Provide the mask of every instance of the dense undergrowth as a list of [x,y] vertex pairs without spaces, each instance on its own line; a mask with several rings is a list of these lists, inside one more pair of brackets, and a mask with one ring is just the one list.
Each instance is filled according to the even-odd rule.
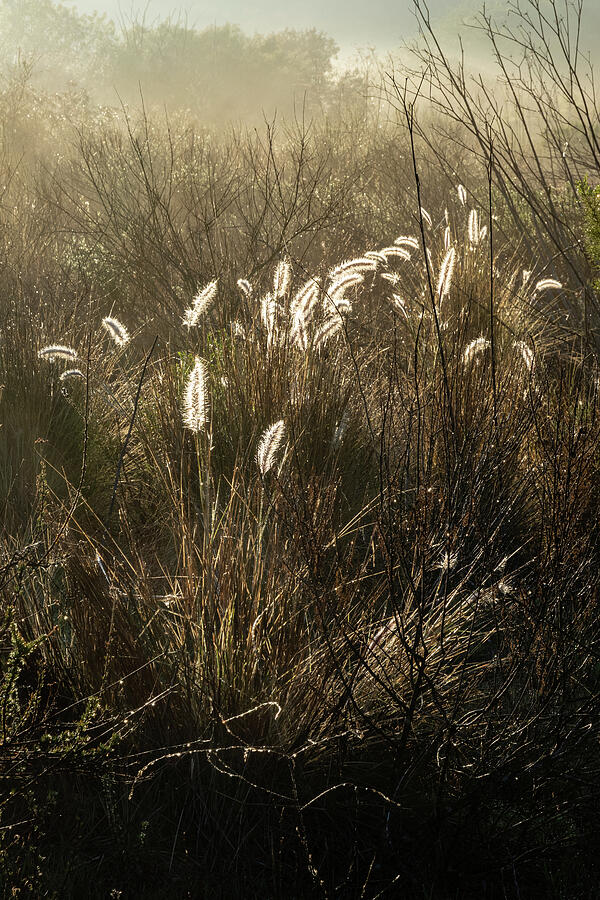
[[[445,120],[438,109],[415,122],[413,99],[395,90],[386,123],[349,107],[346,119],[251,132],[207,132],[191,121],[92,109],[24,87],[4,91],[0,264],[0,496],[1,502],[0,875],[5,897],[589,897],[598,882],[598,788],[600,400],[593,255],[584,220],[594,195],[576,186],[599,172],[578,136],[577,178],[539,166],[529,192],[505,177],[511,163],[498,140],[469,145],[469,135],[435,142]],[[544,223],[538,212],[548,201],[558,217]]]

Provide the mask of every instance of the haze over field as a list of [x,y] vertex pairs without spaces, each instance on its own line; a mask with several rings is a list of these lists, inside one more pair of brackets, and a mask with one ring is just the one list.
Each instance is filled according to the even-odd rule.
[[[190,27],[201,29],[233,23],[248,33],[269,33],[289,28],[301,30],[314,28],[330,35],[340,47],[343,56],[355,48],[373,47],[379,51],[393,50],[418,32],[412,0],[373,0],[367,7],[359,0],[347,0],[340,15],[340,5],[334,0],[308,0],[304,3],[279,3],[274,0],[258,0],[251,4],[237,0],[152,0],[147,3],[136,0],[78,0],[73,6],[84,13],[98,12],[118,21],[144,16],[148,23],[170,17],[185,20]],[[442,34],[453,36],[460,30],[464,31],[464,23],[473,21],[483,4],[477,0],[430,0],[428,6],[432,21]],[[587,2],[585,12],[584,44],[595,45],[600,27],[600,6]],[[498,15],[506,12],[507,4],[501,0],[491,0],[485,4],[487,12]]]
[[[175,0],[152,0],[147,4],[114,0],[80,0],[75,5],[80,11],[105,13],[113,19],[130,18],[145,12],[147,22],[171,16],[185,18],[189,25],[199,29],[231,23],[238,25],[248,33],[268,33],[289,28],[301,30],[315,28],[331,35],[345,53],[355,47],[373,46],[381,51],[396,47],[416,32],[416,23],[411,0],[396,3],[389,0],[373,0],[366,11],[364,3],[352,0],[345,4],[341,16],[339,2],[313,0],[303,3],[278,3],[273,0],[258,0],[251,4],[235,0],[184,0],[180,4]],[[434,20],[453,29],[463,17],[468,16],[478,7],[471,0],[449,3],[444,0],[432,0],[429,7]],[[494,0],[492,6],[499,4]]]
[[[146,6],[136,0],[127,5],[116,0],[80,0],[75,4],[62,4],[48,0],[1,0],[0,5],[0,71],[21,70],[32,83],[45,90],[80,90],[105,103],[137,103],[142,95],[146,104],[188,109],[210,121],[249,120],[291,111],[300,100],[314,109],[332,108],[343,92],[365,93],[365,86],[374,74],[373,62],[407,59],[407,49],[418,40],[419,24],[412,0],[400,5],[384,0],[375,0],[367,11],[355,0],[346,5],[343,16],[334,2],[283,5],[263,0],[251,7],[236,0],[198,2],[177,5],[169,0],[151,0]],[[449,6],[441,0],[431,0],[427,8],[436,34],[454,59],[458,54],[460,33],[466,66],[474,72],[489,71],[492,57],[489,39],[476,24],[480,5],[478,0],[462,0]],[[583,16],[582,47],[594,47],[600,24],[600,12],[591,4]],[[495,0],[484,7],[499,25],[506,22],[507,5]]]

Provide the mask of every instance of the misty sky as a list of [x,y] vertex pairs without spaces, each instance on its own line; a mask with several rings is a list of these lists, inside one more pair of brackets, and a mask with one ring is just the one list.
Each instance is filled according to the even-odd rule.
[[[97,11],[106,13],[115,20],[121,16],[129,20],[133,11],[139,14],[145,9],[148,24],[171,15],[185,17],[189,25],[202,29],[215,24],[235,23],[248,33],[267,33],[288,28],[302,29],[315,27],[330,34],[346,53],[352,48],[373,46],[382,51],[396,47],[415,33],[416,27],[411,0],[328,0],[306,0],[291,3],[284,0],[169,0],[150,0],[147,4],[141,0],[78,0],[69,4],[85,12]],[[479,6],[478,0],[460,0],[456,3],[445,0],[428,0],[432,16],[437,22],[451,27],[472,9]]]

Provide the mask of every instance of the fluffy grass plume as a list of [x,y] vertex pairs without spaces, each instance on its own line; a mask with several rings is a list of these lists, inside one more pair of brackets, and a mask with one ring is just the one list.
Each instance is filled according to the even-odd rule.
[[183,415],[184,426],[197,434],[205,428],[208,418],[208,402],[206,385],[207,379],[206,364],[200,357],[196,357],[194,367],[187,379],[184,392]]
[[297,292],[290,304],[290,315],[293,320],[302,319],[304,323],[308,322],[311,317],[318,300],[320,289],[319,281],[313,278],[309,278]]
[[390,257],[394,258],[398,258],[406,260],[410,260],[411,257],[409,252],[399,245],[387,246],[380,251],[380,255],[383,256],[386,262],[388,261]]
[[130,336],[128,331],[122,323],[117,319],[113,317],[105,317],[102,321],[102,326],[117,346],[125,346],[130,340]]
[[457,187],[458,198],[461,204],[464,206],[466,205],[467,196],[465,187],[461,183]]
[[383,264],[386,264],[387,260],[384,254],[380,251],[375,251],[371,250],[365,252],[364,256],[367,258],[372,259],[376,262]]
[[335,281],[344,274],[351,271],[359,273],[364,272],[375,271],[378,265],[378,261],[369,257],[364,256],[348,260],[340,264],[329,272],[329,280]]
[[479,218],[477,210],[474,208],[469,212],[468,227],[468,240],[472,247],[478,245],[480,239],[479,222]]
[[314,344],[317,349],[325,345],[327,342],[341,331],[343,322],[340,314],[334,313],[325,319],[320,327],[317,331],[314,337]]
[[490,341],[482,336],[480,336],[469,343],[465,349],[463,356],[464,363],[467,364],[477,355],[485,351],[490,346]]
[[217,278],[206,285],[193,299],[191,307],[185,311],[183,318],[184,325],[189,328],[196,326],[204,314],[207,312],[215,298],[217,290]]
[[275,268],[273,287],[274,295],[277,300],[281,300],[286,296],[289,289],[291,278],[291,265],[287,259],[282,259]]
[[60,376],[59,381],[65,381],[71,378],[79,378],[83,379],[85,377],[83,372],[78,369],[70,369],[63,372]]
[[265,328],[267,332],[267,337],[270,345],[273,341],[276,329],[277,317],[280,308],[275,296],[269,292],[261,299],[261,317]]
[[302,352],[306,352],[308,348],[308,337],[305,318],[298,314],[291,319],[290,336],[291,339]]
[[334,281],[329,288],[327,292],[327,298],[334,303],[339,302],[344,296],[346,291],[350,288],[361,284],[364,280],[364,276],[357,272],[349,272]]
[[437,292],[440,299],[447,295],[450,289],[454,270],[456,253],[455,248],[451,247],[447,250],[441,265],[437,285]]
[[410,247],[413,249],[418,250],[420,246],[419,240],[414,236],[404,236],[400,236],[394,240],[394,244],[400,246],[405,246]]
[[563,286],[561,282],[555,279],[551,278],[547,278],[539,280],[536,284],[534,290],[536,293],[542,291],[551,289],[558,290],[562,289]]
[[70,347],[63,345],[48,345],[38,351],[38,357],[52,362],[58,360],[65,360],[72,361],[77,360],[78,356],[77,351]]
[[237,286],[244,297],[248,298],[252,295],[253,289],[251,283],[246,279],[241,278],[237,280]]
[[278,453],[285,437],[285,421],[281,419],[266,429],[263,433],[259,441],[256,458],[259,469],[263,476],[273,467]]
[[[336,300],[332,300],[330,297],[326,297],[323,306],[325,315],[344,314],[348,315],[352,307],[352,302],[344,296],[339,296]],[[331,306],[333,306],[333,310],[329,310]]]

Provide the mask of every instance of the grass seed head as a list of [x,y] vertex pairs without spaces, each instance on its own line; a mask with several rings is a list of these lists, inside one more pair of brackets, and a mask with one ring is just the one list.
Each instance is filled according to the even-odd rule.
[[465,349],[463,356],[464,363],[467,364],[472,361],[474,357],[482,353],[491,346],[490,341],[482,336],[480,336],[469,343]]
[[385,262],[389,262],[389,258],[397,258],[405,260],[410,260],[411,258],[410,253],[402,247],[398,245],[388,246],[384,248],[380,251],[380,255],[384,258]]
[[414,236],[400,236],[394,240],[394,244],[396,245],[409,247],[415,250],[418,250],[420,246],[420,242],[418,238]]
[[474,208],[469,212],[468,227],[468,238],[469,242],[472,247],[478,245],[480,237],[479,222],[479,218],[477,210]]
[[289,289],[291,278],[291,267],[290,263],[287,259],[283,259],[278,264],[275,270],[274,277],[273,292],[276,299],[280,300],[286,297]]
[[102,321],[102,326],[117,346],[125,346],[130,340],[130,336],[128,331],[122,323],[117,319],[113,317],[105,317]]
[[195,357],[195,364],[187,379],[184,392],[183,415],[184,426],[194,432],[199,433],[205,428],[208,418],[208,401],[206,384],[207,380],[206,363],[199,357]]
[[38,357],[53,362],[57,360],[64,360],[73,361],[78,359],[78,355],[76,350],[68,346],[56,344],[58,345],[49,345],[43,348],[38,351]]
[[237,280],[237,286],[244,297],[248,298],[252,295],[253,289],[252,285],[249,280],[241,278]]
[[561,282],[553,278],[546,278],[538,281],[535,286],[534,291],[536,293],[547,290],[560,290],[563,286]]
[[185,311],[183,318],[184,325],[189,328],[196,326],[202,317],[209,309],[216,296],[218,282],[216,278],[199,291],[193,299],[191,307]]
[[379,264],[377,260],[364,256],[348,260],[342,263],[329,272],[329,278],[332,282],[337,280],[338,277],[350,271],[357,273],[363,273],[376,270]]
[[279,450],[285,438],[286,429],[284,420],[281,419],[266,429],[263,433],[259,441],[256,458],[259,469],[263,476],[273,467]]
[[454,247],[450,247],[447,251],[442,261],[438,278],[437,287],[437,293],[440,300],[449,293],[454,271],[456,252]]

